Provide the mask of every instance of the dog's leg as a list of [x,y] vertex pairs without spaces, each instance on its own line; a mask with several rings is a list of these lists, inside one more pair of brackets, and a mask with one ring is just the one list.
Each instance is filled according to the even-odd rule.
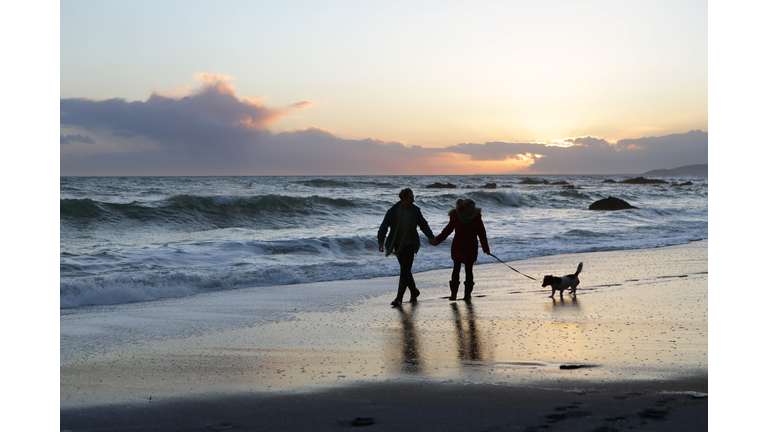
[[577,278],[572,285],[571,292],[571,294],[575,296],[577,288],[580,282]]

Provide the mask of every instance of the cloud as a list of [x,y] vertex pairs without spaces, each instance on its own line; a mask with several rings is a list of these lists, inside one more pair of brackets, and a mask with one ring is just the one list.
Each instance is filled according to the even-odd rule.
[[194,78],[202,84],[199,88],[179,87],[171,93],[156,91],[145,101],[68,99],[60,100],[60,122],[63,130],[72,130],[75,134],[61,136],[62,144],[74,141],[100,143],[87,149],[62,150],[60,159],[62,175],[209,175],[456,174],[487,173],[639,173],[653,169],[707,163],[708,134],[699,130],[682,134],[626,139],[614,143],[592,136],[568,138],[551,143],[518,143],[496,142],[455,144],[444,148],[428,148],[372,138],[360,139],[344,139],[319,126],[274,133],[267,128],[277,120],[313,105],[313,101],[300,101],[284,107],[269,107],[263,97],[238,97],[231,76],[198,73]]
[[659,168],[673,168],[686,165],[708,163],[708,131],[694,130],[685,133],[663,135],[665,136],[624,139],[612,144],[604,140],[591,138],[578,141],[576,146],[565,148],[550,147],[543,153],[547,156],[537,162],[536,169],[542,172],[568,172],[591,173],[640,173]]
[[468,155],[471,160],[484,161],[498,161],[519,158],[527,154],[536,155],[535,162],[529,166],[529,171],[541,173],[593,173],[597,174],[640,173],[658,168],[672,168],[685,165],[708,163],[708,133],[700,130],[679,134],[673,134],[657,137],[623,139],[612,145],[605,139],[588,136],[558,140],[558,145],[548,145],[541,143],[515,143],[493,142],[482,144],[462,144],[446,147],[442,151]]
[[73,142],[80,142],[90,144],[95,144],[95,140],[91,137],[78,134],[79,135],[69,135],[65,136],[60,134],[60,145],[67,144]]
[[252,147],[260,142],[269,133],[267,128],[271,123],[296,111],[312,105],[311,101],[302,101],[287,107],[272,108],[263,102],[263,98],[249,97],[238,98],[229,76],[206,74],[196,74],[195,79],[202,82],[202,87],[183,97],[164,96],[159,92],[153,92],[147,100],[130,102],[118,98],[99,101],[84,99],[60,99],[60,122],[62,127],[73,127],[94,131],[108,131],[108,135],[120,137],[144,137],[154,140],[161,149],[177,151],[200,161],[242,157]]

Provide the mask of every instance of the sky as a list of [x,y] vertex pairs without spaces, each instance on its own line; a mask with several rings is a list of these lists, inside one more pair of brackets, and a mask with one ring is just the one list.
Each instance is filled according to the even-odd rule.
[[60,175],[283,175],[390,174],[640,173],[654,169],[708,163],[708,13],[705,1],[480,1],[476,2],[226,1],[215,4],[196,1],[60,1]]

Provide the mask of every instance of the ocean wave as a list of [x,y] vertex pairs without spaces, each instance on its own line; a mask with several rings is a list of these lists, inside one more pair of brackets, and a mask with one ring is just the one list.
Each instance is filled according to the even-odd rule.
[[319,196],[301,197],[278,195],[268,195],[247,197],[239,196],[209,196],[178,195],[156,202],[140,203],[136,201],[129,203],[118,203],[102,202],[89,199],[60,199],[60,217],[65,221],[90,223],[101,222],[107,223],[127,220],[152,223],[184,224],[199,228],[211,227],[220,228],[242,226],[249,226],[255,223],[267,223],[271,220],[278,222],[275,217],[292,218],[336,213],[357,207],[355,202],[341,198],[331,198]]
[[245,273],[223,272],[214,273],[206,272],[195,274],[189,271],[163,272],[140,272],[125,274],[113,274],[102,277],[81,277],[63,281],[60,286],[60,308],[100,305],[109,305],[140,302],[169,298],[182,297],[209,292],[267,285],[306,282],[305,278],[300,277],[288,268],[272,268],[256,272]]
[[65,252],[60,254],[60,275],[65,278],[81,275],[90,275],[96,277],[122,270],[129,271],[165,269],[228,268],[254,266],[270,266],[280,262],[311,263],[345,262],[371,258],[378,254],[378,243],[376,237],[372,236],[327,237],[288,240],[262,241],[253,240],[247,241],[204,242],[198,241],[171,245],[163,244],[153,248],[132,249],[123,249],[119,252],[102,250],[88,254],[78,255]]
[[607,235],[604,233],[587,230],[581,229],[574,229],[566,232],[561,236],[566,237],[590,238],[601,238]]
[[161,203],[161,208],[172,210],[187,210],[206,213],[206,212],[220,214],[230,212],[241,214],[254,214],[273,211],[282,212],[291,212],[310,213],[318,210],[338,208],[346,208],[355,207],[354,203],[345,199],[338,199],[319,196],[299,197],[276,195],[269,195],[248,197],[234,196],[206,196],[178,195],[167,199],[165,203]]
[[522,195],[516,192],[512,191],[500,191],[491,195],[493,197],[503,204],[516,207],[520,206],[524,199]]
[[570,199],[587,200],[592,199],[589,195],[580,191],[576,189],[564,189],[557,192],[557,195]]
[[60,199],[60,217],[69,218],[97,218],[103,215],[104,212],[99,203],[88,198],[83,199]]
[[213,271],[209,269],[194,269],[147,271],[92,276],[88,275],[72,277],[62,280],[60,287],[60,305],[62,309],[86,306],[98,306],[142,302],[181,297],[212,292],[267,286],[283,285],[384,276],[393,271],[392,266],[376,269],[372,272],[369,263],[345,262],[327,262],[304,265],[276,265],[246,270],[235,268]]
[[504,207],[509,206],[518,207],[525,204],[526,199],[524,195],[515,191],[506,189],[497,189],[493,190],[474,190],[461,193],[464,195],[476,201],[479,206],[486,205],[500,205]]

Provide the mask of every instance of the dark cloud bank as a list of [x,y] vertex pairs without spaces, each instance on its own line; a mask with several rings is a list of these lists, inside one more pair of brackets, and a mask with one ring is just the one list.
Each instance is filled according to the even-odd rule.
[[[60,99],[60,127],[84,132],[61,136],[61,157],[61,175],[243,175],[404,174],[451,173],[450,168],[441,171],[439,164],[440,156],[463,155],[474,161],[499,161],[519,159],[521,155],[538,155],[526,173],[587,173],[606,174],[639,173],[658,168],[708,163],[708,132],[698,130],[680,134],[621,140],[614,144],[598,138],[584,137],[569,140],[570,147],[550,146],[533,143],[488,142],[483,144],[459,144],[439,149],[405,146],[400,143],[370,139],[358,140],[342,139],[318,127],[272,134],[267,128],[272,122],[312,104],[306,100],[284,108],[271,108],[257,99],[237,98],[232,86],[223,78],[208,75],[201,89],[184,98],[165,97],[154,93],[147,101]],[[87,143],[88,151],[69,151],[74,142]],[[113,141],[109,151],[98,146]]]

